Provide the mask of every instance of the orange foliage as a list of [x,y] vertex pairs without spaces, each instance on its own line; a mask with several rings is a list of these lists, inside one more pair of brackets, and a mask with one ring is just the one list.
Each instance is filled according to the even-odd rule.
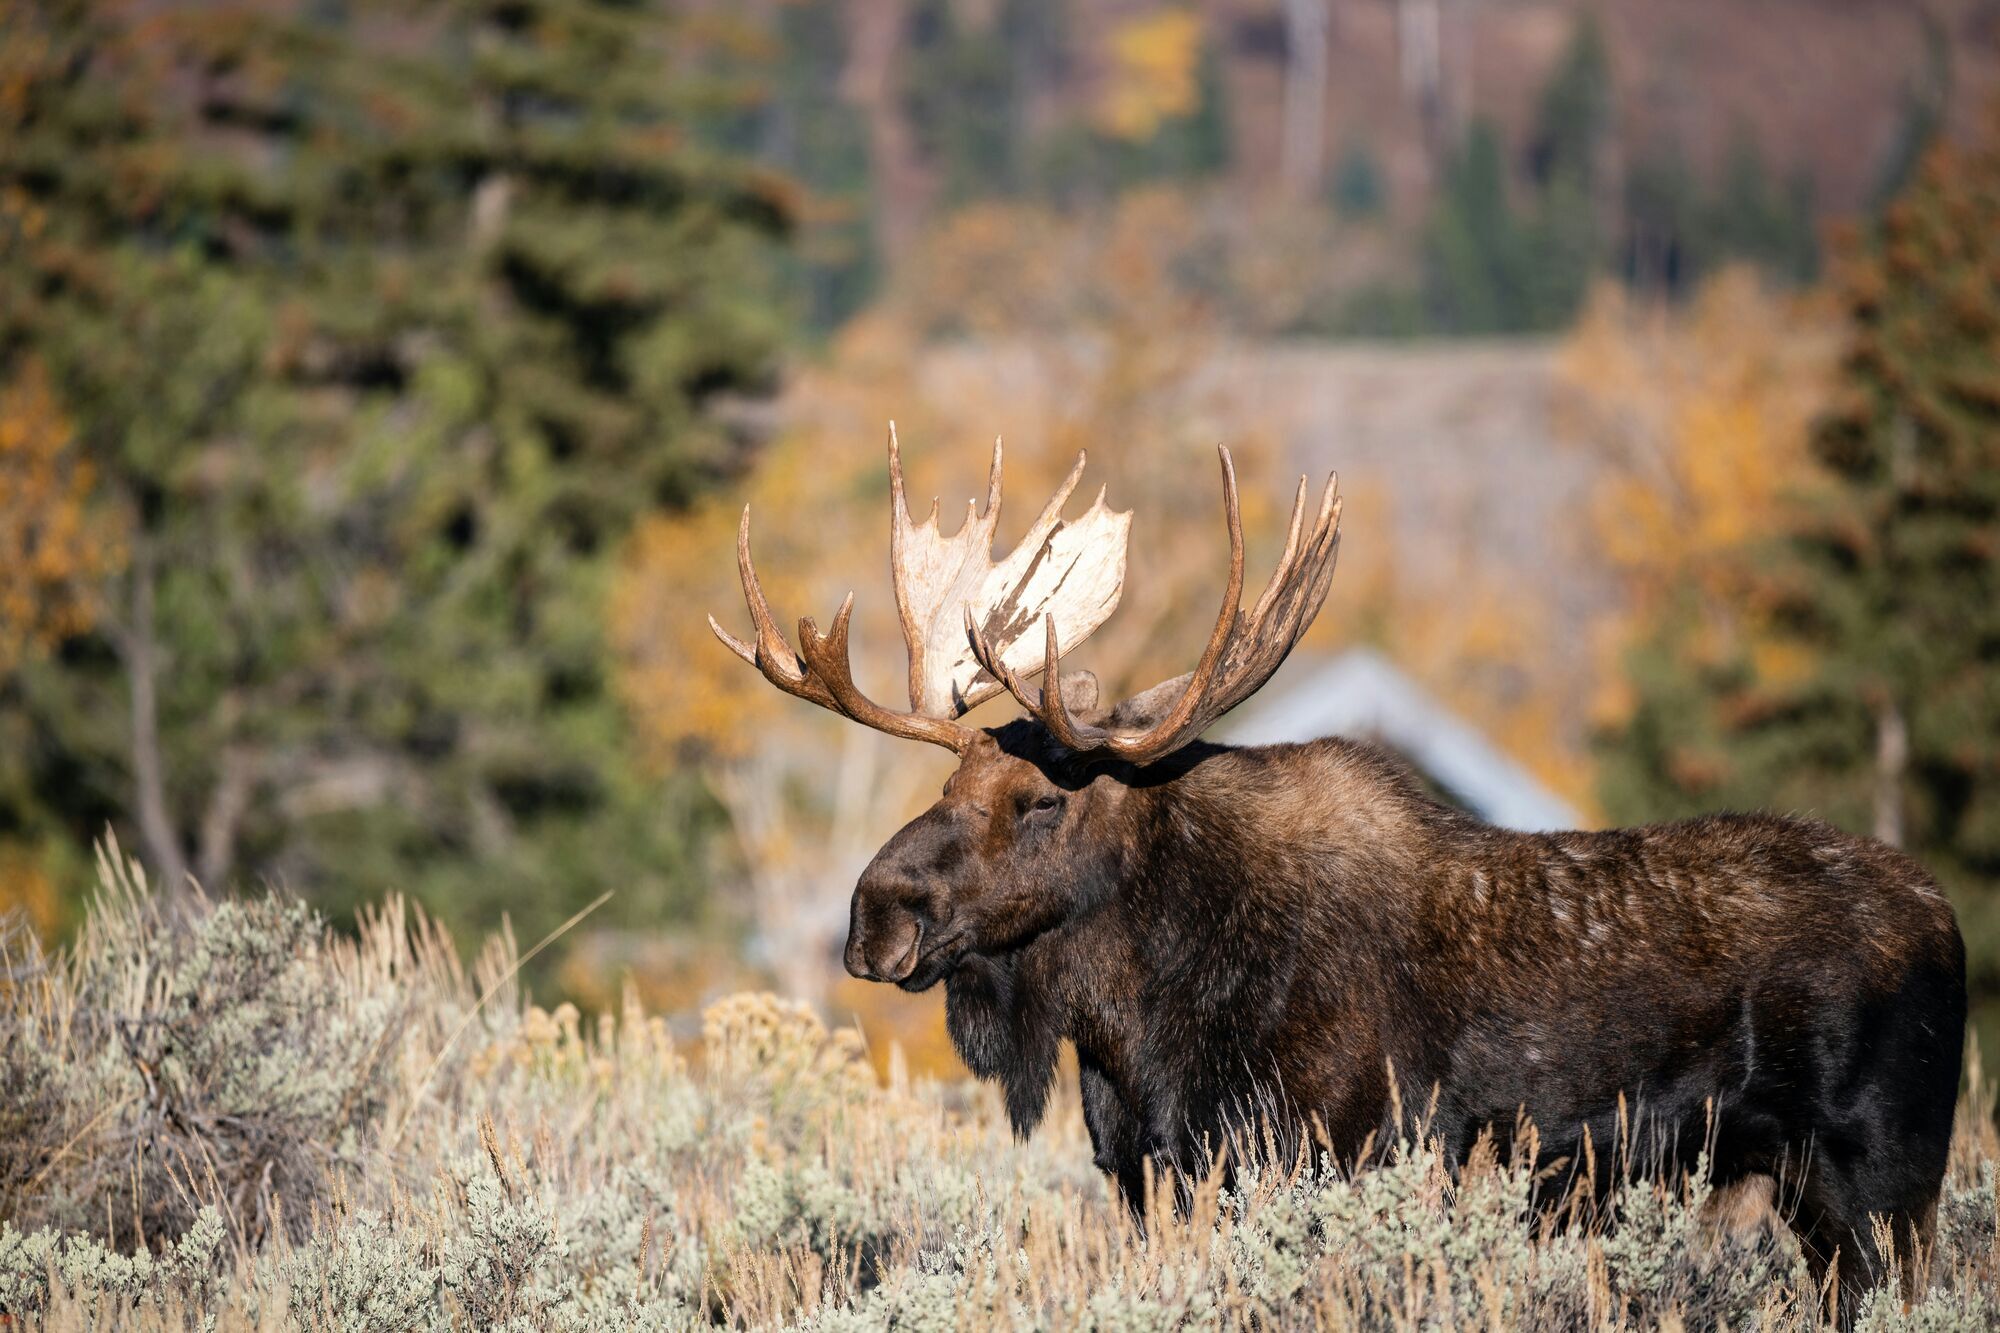
[[878,1074],[889,1074],[892,1047],[901,1051],[905,1068],[914,1075],[944,1078],[965,1077],[970,1074],[952,1045],[946,1029],[944,1007],[936,993],[911,994],[896,988],[843,976],[837,979],[826,999],[827,1012],[835,1022],[853,1025],[862,1033]]
[[27,654],[48,649],[91,626],[100,610],[102,581],[121,566],[125,555],[114,528],[92,504],[94,476],[89,461],[80,455],[71,426],[56,403],[44,374],[32,362],[13,383],[0,387],[0,670],[12,666]]
[[1598,293],[1565,348],[1563,372],[1573,394],[1571,431],[1607,465],[1591,516],[1595,531],[1623,586],[1622,612],[1609,620],[1598,645],[1600,686],[1592,707],[1597,721],[1615,723],[1631,707],[1622,685],[1621,657],[1636,636],[1657,621],[1668,598],[1692,594],[1700,600],[1701,618],[1681,648],[1694,661],[1717,661],[1743,648],[1760,675],[1773,681],[1796,680],[1810,668],[1796,647],[1778,642],[1758,622],[1741,574],[1749,548],[1781,530],[1783,517],[1813,480],[1807,450],[1809,424],[1826,403],[1838,347],[1835,322],[1814,298],[1778,298],[1764,291],[1752,275],[1738,270],[1713,278],[1684,312],[1643,309],[1613,288]]
[[1281,335],[1318,320],[1332,319],[1361,288],[1407,277],[1407,246],[1385,226],[1342,221],[1326,209],[1242,196],[1241,191],[1159,185],[1125,191],[1109,208],[1060,215],[1027,203],[983,202],[953,213],[918,250],[900,259],[890,309],[909,329],[927,336],[1061,336],[1082,327],[1178,327],[1195,334],[1223,325],[1239,336]]
[[63,898],[45,864],[31,847],[15,841],[0,842],[0,920],[17,913],[45,940],[52,939],[66,919]]

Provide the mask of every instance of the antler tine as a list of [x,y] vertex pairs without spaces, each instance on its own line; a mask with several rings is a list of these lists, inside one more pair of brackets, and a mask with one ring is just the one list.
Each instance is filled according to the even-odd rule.
[[1052,618],[1046,620],[1045,660],[1041,698],[1043,705],[1036,713],[1060,745],[1075,751],[1085,751],[1102,743],[1094,739],[1099,733],[1094,729],[1080,729],[1071,718],[1063,693],[1060,672],[1060,655],[1056,626]]
[[1305,526],[1307,482],[1302,478],[1296,494],[1284,552],[1258,601],[1247,613],[1243,610],[1244,550],[1239,501],[1232,460],[1226,447],[1220,450],[1231,553],[1229,580],[1216,623],[1196,669],[1188,675],[1172,707],[1149,731],[1139,735],[1123,735],[1073,721],[1063,704],[1056,627],[1047,624],[1042,687],[1036,699],[1014,688],[1059,743],[1077,752],[1101,751],[1128,762],[1151,763],[1192,740],[1209,723],[1261,686],[1279,665],[1322,604],[1328,590],[1337,547],[1340,509],[1336,478],[1330,478],[1310,530]]
[[1337,476],[1333,476],[1323,491],[1320,508],[1302,549],[1298,545],[1307,479],[1301,478],[1287,549],[1249,621],[1253,632],[1262,637],[1268,615],[1275,607],[1277,614],[1273,629],[1290,635],[1303,611],[1322,602],[1331,574],[1331,562],[1340,508],[1337,496]]
[[712,631],[735,654],[758,669],[773,684],[788,693],[826,707],[834,707],[831,695],[813,678],[778,629],[755,570],[750,551],[750,508],[746,503],[739,522],[737,553],[740,581],[755,633],[755,645],[743,642],[723,628],[713,615],[707,617]]
[[[1030,532],[1041,531],[1051,528],[1059,518],[1062,510],[1079,482],[1087,462],[1087,451],[1079,450],[1076,460],[1065,479],[1047,502],[1031,527]],[[1101,489],[1098,499],[1102,503],[1103,493]],[[998,455],[996,443],[996,470]]]
[[853,682],[849,660],[849,630],[854,594],[849,593],[837,612],[829,632],[822,637],[813,618],[803,616],[798,624],[801,650],[814,675],[825,684],[837,711],[855,721],[899,737],[930,741],[961,752],[971,737],[968,730],[950,721],[891,711],[869,700]]
[[962,753],[970,745],[974,733],[949,721],[895,712],[878,706],[861,693],[852,678],[848,649],[853,593],[848,594],[836,614],[830,634],[822,636],[811,616],[799,620],[800,653],[795,653],[778,628],[755,571],[750,552],[748,505],[739,523],[738,544],[739,575],[756,634],[755,646],[737,639],[709,615],[710,628],[731,651],[753,665],[776,687],[868,726],[902,738],[925,740]]
[[1003,438],[996,434],[990,467],[986,516],[990,518],[998,512],[1002,499]]
[[[1308,478],[1302,475],[1298,484],[1285,547],[1277,566],[1251,613],[1252,623],[1259,623],[1292,573],[1293,565],[1299,554],[1299,544],[1302,530]],[[1318,536],[1316,529],[1313,538]]]
[[994,649],[980,625],[972,604],[966,603],[964,611],[965,626],[975,660],[1024,706],[1032,712],[1039,708],[1040,692],[1030,686],[1010,667],[1006,664],[1002,655]]
[[1238,619],[1244,576],[1244,545],[1237,485],[1231,456],[1226,445],[1219,448],[1222,468],[1226,511],[1231,548],[1230,572],[1221,609],[1209,641],[1186,689],[1173,708],[1148,735],[1170,737],[1186,726],[1200,706],[1209,688]]
[[[909,657],[909,712],[887,710],[863,695],[854,683],[848,657],[852,596],[823,635],[810,618],[800,620],[797,651],[779,629],[751,564],[747,509],[738,530],[738,566],[755,633],[748,644],[709,619],[721,642],[781,689],[888,733],[934,742],[963,753],[978,734],[955,720],[1004,688],[1032,708],[1040,697],[1020,677],[1034,674],[1021,649],[1022,630],[1048,614],[1073,645],[1098,627],[1117,604],[1123,583],[1130,515],[1106,509],[1103,494],[1080,518],[1064,520],[1062,510],[1082,476],[1083,454],[1014,551],[996,561],[992,548],[1002,497],[1004,442],[994,440],[984,513],[973,499],[963,528],[949,537],[938,531],[936,503],[921,525],[910,520],[897,430],[891,421],[887,440],[891,502],[890,556],[898,616]],[[967,616],[962,633],[952,608]]]
[[1045,634],[1044,664],[1040,689],[1030,686],[994,651],[968,605],[966,626],[977,659],[1023,707],[1042,721],[1060,745],[1080,751],[1096,747],[1093,730],[1080,730],[1070,717],[1063,692],[1057,626],[1053,616],[1044,616]]
[[892,507],[892,539],[909,520],[906,502],[904,479],[901,464],[899,442],[895,423],[892,418],[888,424],[888,453]]

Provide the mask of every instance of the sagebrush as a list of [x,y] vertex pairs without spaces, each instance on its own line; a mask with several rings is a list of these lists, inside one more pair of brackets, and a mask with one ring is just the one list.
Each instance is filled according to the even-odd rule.
[[[1629,1182],[1598,1221],[1558,1226],[1546,1213],[1548,1179],[1485,1153],[1455,1176],[1418,1141],[1358,1173],[1312,1155],[1245,1154],[1233,1182],[1198,1182],[1185,1218],[1163,1205],[1139,1228],[1105,1189],[1073,1108],[1018,1144],[995,1097],[968,1084],[879,1080],[859,1037],[773,996],[734,996],[709,1007],[695,1051],[635,1004],[588,1021],[567,1004],[547,1013],[515,992],[512,940],[492,940],[468,971],[436,926],[393,900],[345,938],[287,899],[166,902],[111,853],[100,897],[74,946],[50,955],[17,932],[0,983],[0,1311],[32,1326],[327,1330],[566,1329],[1322,1328],[1807,1328],[1823,1323],[1827,1307],[1782,1228],[1725,1214],[1699,1177]],[[1885,1288],[1858,1315],[1867,1330],[2000,1329],[2000,1163],[1987,1100],[1965,1100],[1924,1300],[1908,1309]]]

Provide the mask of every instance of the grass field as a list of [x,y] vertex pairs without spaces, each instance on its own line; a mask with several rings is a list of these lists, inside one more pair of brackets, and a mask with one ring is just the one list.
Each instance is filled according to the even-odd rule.
[[[110,852],[100,900],[72,948],[46,956],[23,934],[10,938],[0,1001],[0,1312],[27,1326],[381,1331],[418,1329],[947,1328],[1804,1328],[1825,1312],[1786,1233],[1754,1219],[1725,1226],[1700,1180],[1628,1184],[1616,1202],[1617,1226],[1553,1229],[1537,1212],[1551,1188],[1526,1169],[1483,1157],[1454,1178],[1417,1145],[1358,1175],[1309,1159],[1246,1169],[1233,1189],[1206,1182],[1186,1220],[1156,1214],[1142,1236],[1093,1170],[1073,1091],[1031,1143],[1013,1142],[995,1098],[969,1084],[879,1080],[856,1033],[828,1030],[805,1008],[767,996],[731,996],[706,1011],[699,1048],[684,1051],[657,1015],[543,1012],[512,989],[513,942],[490,941],[468,973],[439,931],[393,900],[345,939],[281,898],[165,906]],[[1964,1103],[1926,1298],[1913,1308],[1882,1291],[1859,1313],[1865,1329],[2000,1328],[2000,1204],[1990,1101]]]

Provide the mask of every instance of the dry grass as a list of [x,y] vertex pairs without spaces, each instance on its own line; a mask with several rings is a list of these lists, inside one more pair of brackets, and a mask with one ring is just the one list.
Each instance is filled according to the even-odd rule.
[[[112,855],[90,924],[72,950],[48,957],[14,936],[0,1003],[0,1312],[52,1328],[558,1329],[803,1328],[1810,1328],[1824,1310],[1785,1234],[1762,1225],[1719,1229],[1701,1182],[1631,1184],[1617,1200],[1618,1227],[1556,1229],[1537,1214],[1541,1185],[1528,1170],[1484,1157],[1455,1177],[1415,1145],[1354,1177],[1307,1157],[1248,1169],[1238,1189],[1202,1182],[1186,1220],[1157,1211],[1142,1235],[1093,1171],[1073,1092],[1031,1144],[1016,1144],[984,1089],[876,1076],[857,1037],[773,996],[736,996],[710,1007],[694,1062],[636,1002],[597,1018],[531,1007],[512,989],[513,942],[492,941],[468,974],[435,926],[393,901],[348,941],[281,900],[162,907]],[[1992,1105],[1966,1103],[1926,1299],[1911,1311],[1883,1295],[1861,1313],[1869,1329],[2000,1327]]]

